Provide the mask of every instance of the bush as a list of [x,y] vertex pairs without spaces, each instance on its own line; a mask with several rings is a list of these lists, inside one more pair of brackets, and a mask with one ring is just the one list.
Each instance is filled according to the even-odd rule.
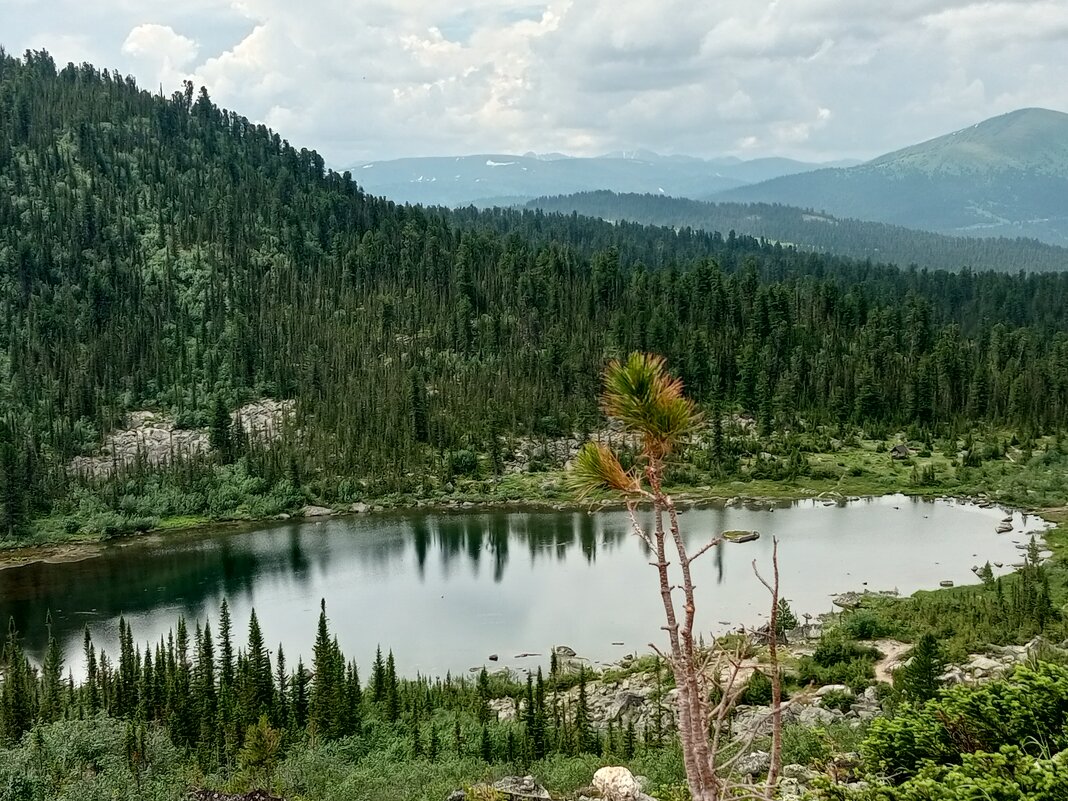
[[772,703],[772,683],[769,677],[759,670],[754,670],[750,677],[740,698],[740,703],[757,706],[765,706]]
[[850,693],[837,690],[826,693],[821,699],[820,704],[825,708],[839,711],[845,713],[850,711],[854,701],[854,696]]
[[882,656],[877,650],[850,640],[841,631],[832,631],[822,637],[813,655],[804,657],[800,660],[798,670],[801,682],[821,685],[834,684],[845,684],[855,691],[860,691],[870,684],[874,677],[874,662]]
[[979,685],[959,685],[920,705],[902,705],[894,717],[875,719],[861,751],[872,769],[899,783],[915,775],[922,764],[953,765],[960,763],[962,751],[997,753],[1004,745],[1016,746],[1029,755],[1039,756],[1062,751],[1068,744],[1068,668],[1044,663],[1034,668],[1022,665],[1009,677]]
[[889,624],[875,611],[868,609],[859,609],[846,614],[843,618],[841,628],[848,636],[856,640],[872,640],[891,635],[893,630]]

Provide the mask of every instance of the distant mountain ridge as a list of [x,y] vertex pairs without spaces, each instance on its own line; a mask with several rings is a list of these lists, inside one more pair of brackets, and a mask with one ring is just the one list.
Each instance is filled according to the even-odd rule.
[[549,212],[568,213],[572,212],[616,222],[624,220],[658,226],[699,229],[727,236],[730,231],[795,246],[800,249],[870,260],[874,262],[934,269],[1010,272],[1044,272],[1068,270],[1068,249],[1028,239],[957,237],[881,223],[836,217],[790,206],[765,204],[717,203],[649,195],[623,194],[601,191],[535,199],[527,206]]
[[1054,244],[1068,245],[1068,113],[1033,108],[1018,110],[848,168],[826,169],[773,178],[756,184],[705,193],[701,199],[729,202],[780,203],[845,216],[958,235],[1032,237]]
[[590,158],[564,156],[560,154],[484,154],[454,157],[427,157],[368,162],[352,168],[353,175],[366,191],[400,202],[447,206],[474,205],[511,205],[542,196],[606,189],[614,191],[659,194],[689,197],[731,189],[781,176],[817,169],[826,166],[782,158],[764,158],[747,161],[731,158],[707,160],[688,156],[664,156],[646,151],[623,151]]

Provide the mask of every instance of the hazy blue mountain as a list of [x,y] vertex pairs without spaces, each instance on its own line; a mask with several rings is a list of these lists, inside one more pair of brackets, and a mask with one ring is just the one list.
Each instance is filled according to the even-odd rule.
[[914,265],[935,269],[957,270],[966,267],[979,271],[1017,272],[1021,270],[1039,272],[1068,270],[1068,249],[1029,239],[974,237],[957,237],[881,223],[839,218],[782,205],[702,202],[688,199],[600,191],[563,196],[540,198],[530,202],[528,207],[563,213],[572,212],[613,221],[625,220],[653,225],[718,231],[725,236],[730,232],[764,238],[810,250],[904,266]]
[[706,191],[702,198],[723,201],[780,203],[828,213],[959,235],[1032,237],[1056,244],[1068,244],[1068,114],[1042,109],[1024,109],[990,119],[970,127],[880,157],[860,165],[777,177],[747,186]]
[[705,160],[687,156],[662,156],[646,151],[625,151],[592,158],[571,158],[557,154],[540,155],[529,153],[523,156],[490,154],[456,157],[430,157],[371,162],[353,167],[354,177],[366,191],[398,201],[448,206],[467,205],[507,205],[541,196],[605,189],[616,191],[694,197],[713,191],[721,191],[788,174],[817,169],[822,166],[783,158],[768,158],[745,161],[734,159]]

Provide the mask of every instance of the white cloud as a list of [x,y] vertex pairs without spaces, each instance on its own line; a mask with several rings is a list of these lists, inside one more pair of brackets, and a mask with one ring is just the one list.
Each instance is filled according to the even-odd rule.
[[556,150],[587,153],[634,147],[699,154],[785,155],[808,158],[875,155],[1026,104],[1068,109],[1068,3],[1063,0],[899,0],[883,4],[846,0],[723,0],[714,4],[675,0],[479,0],[454,4],[417,0],[194,0],[178,5],[157,0],[60,0],[47,4],[0,0],[0,16],[16,19],[8,49],[48,46],[61,62],[74,55],[133,72],[145,86],[171,91],[186,76],[206,85],[216,102],[274,126],[295,144],[318,148],[336,166],[399,155]]
[[182,69],[194,61],[198,53],[198,44],[188,37],[178,34],[170,26],[155,24],[139,24],[130,31],[121,47],[121,52],[150,70],[155,70],[154,81],[160,85],[174,85],[182,74]]

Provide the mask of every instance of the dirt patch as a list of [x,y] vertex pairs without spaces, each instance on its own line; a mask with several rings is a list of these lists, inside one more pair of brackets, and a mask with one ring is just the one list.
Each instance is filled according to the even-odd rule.
[[872,645],[884,655],[875,665],[875,678],[877,682],[883,682],[892,683],[892,673],[899,667],[908,651],[912,648],[912,644],[886,639],[873,641]]

